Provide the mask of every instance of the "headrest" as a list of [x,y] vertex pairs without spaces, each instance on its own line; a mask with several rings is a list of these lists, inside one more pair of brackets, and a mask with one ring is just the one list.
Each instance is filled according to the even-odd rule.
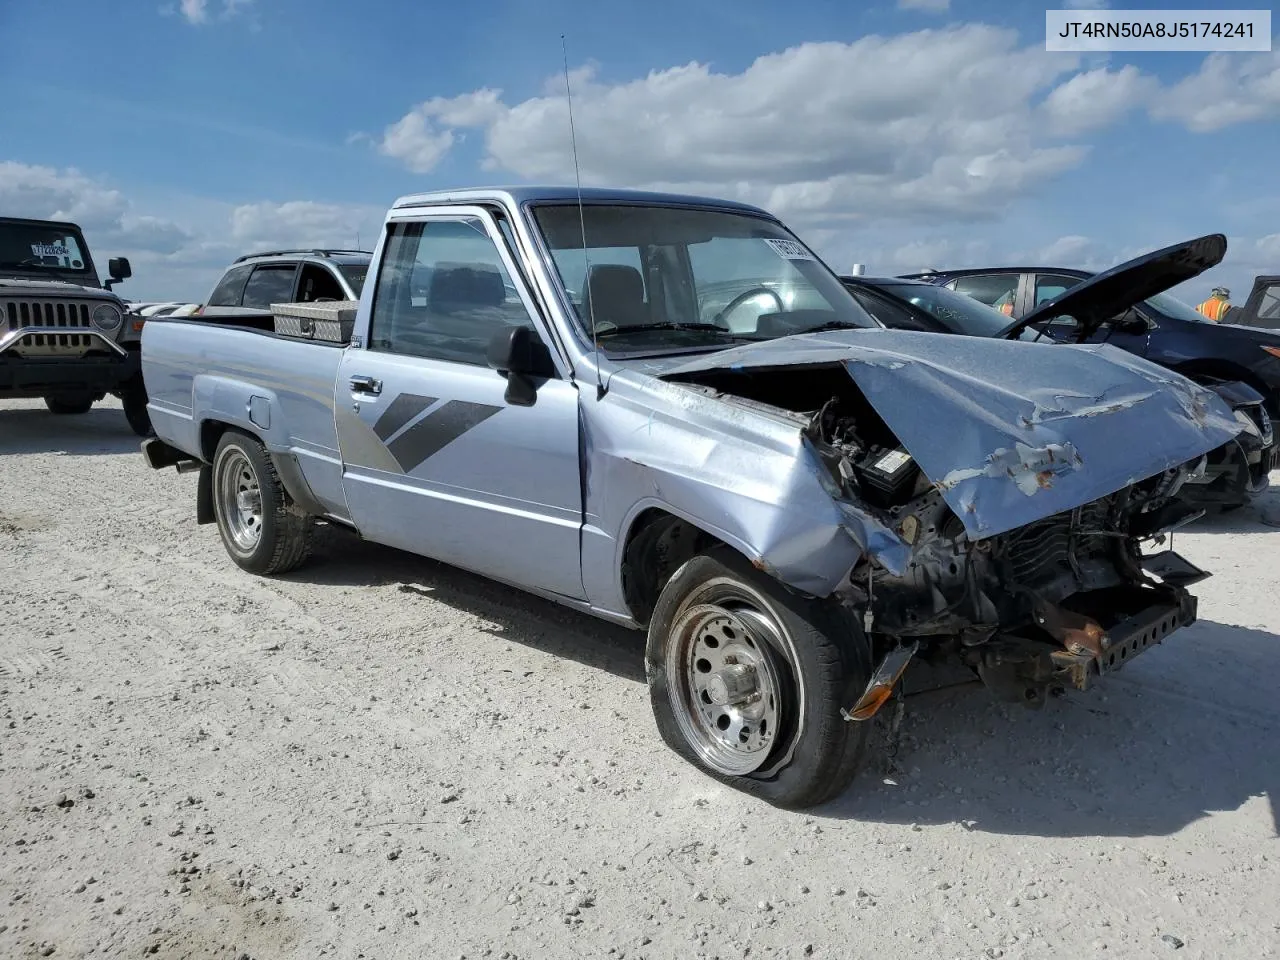
[[442,262],[437,264],[432,272],[428,290],[428,305],[432,310],[445,312],[472,307],[486,307],[499,306],[505,301],[506,293],[501,274],[495,265],[479,262],[471,263]]
[[590,297],[597,307],[606,310],[611,306],[626,304],[642,303],[644,299],[644,287],[640,272],[632,266],[619,264],[601,264],[591,266],[588,279]]

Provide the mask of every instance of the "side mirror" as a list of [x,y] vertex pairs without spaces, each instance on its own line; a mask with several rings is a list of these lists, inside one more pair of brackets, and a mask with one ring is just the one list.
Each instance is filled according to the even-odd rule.
[[488,365],[506,378],[508,382],[505,398],[509,404],[531,407],[536,400],[536,379],[545,379],[556,376],[556,370],[549,350],[532,327],[518,326],[497,331],[491,338],[487,353]]
[[110,279],[104,285],[107,289],[111,289],[112,285],[122,281],[131,277],[132,274],[130,262],[126,257],[111,258],[108,262],[108,271]]

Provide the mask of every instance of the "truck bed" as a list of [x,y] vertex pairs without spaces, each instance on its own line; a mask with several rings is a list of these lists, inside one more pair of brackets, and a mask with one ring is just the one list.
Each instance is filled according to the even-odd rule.
[[242,428],[260,437],[272,453],[295,457],[312,492],[331,517],[347,519],[341,484],[341,465],[334,418],[335,382],[342,354],[342,344],[297,340],[276,335],[268,329],[248,325],[252,318],[228,317],[207,320],[195,317],[149,319],[142,334],[142,366],[149,399],[148,407],[157,436],[169,444],[204,460],[212,456],[210,427],[219,424]]

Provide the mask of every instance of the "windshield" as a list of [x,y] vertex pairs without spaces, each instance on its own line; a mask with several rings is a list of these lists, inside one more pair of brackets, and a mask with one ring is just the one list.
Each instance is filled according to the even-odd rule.
[[339,269],[346,279],[357,299],[359,299],[368,269],[369,264],[338,264]]
[[927,284],[905,284],[877,284],[876,288],[907,302],[927,312],[954,332],[965,335],[989,337],[998,335],[1009,327],[1009,316],[965,294],[961,294],[944,287]]
[[71,275],[82,277],[90,273],[92,266],[81,234],[65,225],[51,224],[0,222],[0,268],[36,274],[47,273],[52,276]]
[[1160,293],[1148,298],[1144,303],[1158,313],[1175,319],[1196,322],[1212,323],[1209,319],[1200,313],[1191,306],[1168,293]]
[[671,206],[585,205],[580,212],[577,204],[541,204],[532,211],[585,333],[590,337],[594,312],[596,337],[602,350],[612,355],[662,352],[675,349],[714,349],[747,340],[764,340],[820,329],[878,326],[830,271],[785,229],[773,221],[746,214]]

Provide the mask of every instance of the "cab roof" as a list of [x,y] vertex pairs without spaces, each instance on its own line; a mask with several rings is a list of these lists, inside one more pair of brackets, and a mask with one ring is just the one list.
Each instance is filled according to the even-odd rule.
[[[393,209],[452,203],[471,203],[496,202],[517,206],[532,202],[577,202],[579,193],[575,186],[548,186],[523,185],[468,188],[436,191],[399,197],[393,205]],[[777,219],[759,207],[735,201],[691,195],[612,188],[592,188],[581,189],[581,200],[587,204],[618,203],[709,207]]]

